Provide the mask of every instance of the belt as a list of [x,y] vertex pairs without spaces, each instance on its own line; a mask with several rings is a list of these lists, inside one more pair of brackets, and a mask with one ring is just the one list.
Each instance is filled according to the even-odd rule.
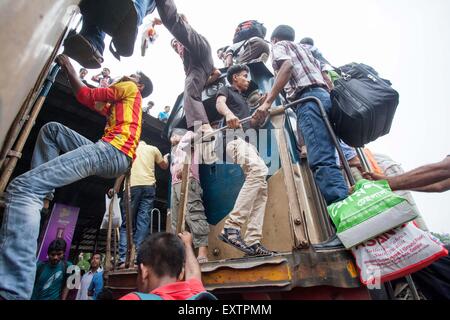
[[328,91],[328,87],[325,85],[320,84],[316,84],[304,88],[296,94],[295,99],[295,100],[299,99],[302,95],[313,90],[314,89],[321,88],[327,91]]

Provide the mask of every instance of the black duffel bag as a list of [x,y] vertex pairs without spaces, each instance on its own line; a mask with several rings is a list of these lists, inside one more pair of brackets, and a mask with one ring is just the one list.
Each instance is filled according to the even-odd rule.
[[334,82],[335,87],[331,93],[332,107],[330,118],[336,133],[344,142],[353,147],[362,147],[380,137],[389,133],[397,106],[399,102],[399,93],[393,89],[389,80],[382,79],[374,69],[369,66],[362,64],[352,63],[339,68],[342,77]]

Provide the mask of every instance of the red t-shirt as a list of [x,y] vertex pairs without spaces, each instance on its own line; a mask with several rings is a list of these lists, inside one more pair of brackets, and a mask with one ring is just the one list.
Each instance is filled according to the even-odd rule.
[[[158,288],[149,293],[157,295],[166,300],[186,300],[191,297],[200,293],[206,291],[201,281],[195,279],[191,279],[186,281],[172,283]],[[119,299],[122,300],[141,300],[135,293],[130,293]]]

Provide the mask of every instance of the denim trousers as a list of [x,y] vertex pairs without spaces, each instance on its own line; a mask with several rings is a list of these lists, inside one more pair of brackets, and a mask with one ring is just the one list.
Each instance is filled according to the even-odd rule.
[[[154,207],[154,203],[156,191],[155,186],[135,186],[130,189],[131,197],[131,203],[133,239],[136,248],[136,252],[139,248],[139,245],[144,241],[149,232],[151,213]],[[125,209],[124,201],[125,197],[122,197],[121,206],[122,217],[123,221],[120,230],[119,253],[119,263],[125,262],[127,247],[127,237]]]
[[126,172],[131,159],[110,144],[102,141],[95,143],[59,123],[51,122],[42,127],[37,140],[33,155],[31,170],[14,179],[9,185],[6,192],[6,205],[2,227],[0,231],[0,296],[6,299],[19,300],[30,299],[35,279],[37,243],[41,216],[40,211],[43,206],[44,198],[49,194],[53,193],[54,189],[70,184],[87,177],[95,175],[107,178],[114,178]]
[[[302,132],[308,152],[307,156],[309,166],[313,173],[316,182],[327,203],[330,204],[337,201],[342,200],[348,196],[348,188],[338,165],[336,155],[336,150],[321,114],[318,105],[314,102],[308,102],[297,106],[296,115],[297,113],[297,122],[298,130]],[[321,101],[327,113],[329,114],[332,106],[329,93],[324,88],[311,88],[302,92],[296,99],[311,97],[316,97]]]

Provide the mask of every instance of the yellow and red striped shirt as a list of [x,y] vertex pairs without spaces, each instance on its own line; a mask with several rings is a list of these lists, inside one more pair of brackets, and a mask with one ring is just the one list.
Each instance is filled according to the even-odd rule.
[[104,133],[102,140],[112,145],[120,151],[134,160],[142,129],[142,96],[136,84],[131,81],[123,81],[115,84],[107,88],[97,88],[93,89],[85,87],[79,90],[76,97],[79,102],[94,111],[108,118]]

